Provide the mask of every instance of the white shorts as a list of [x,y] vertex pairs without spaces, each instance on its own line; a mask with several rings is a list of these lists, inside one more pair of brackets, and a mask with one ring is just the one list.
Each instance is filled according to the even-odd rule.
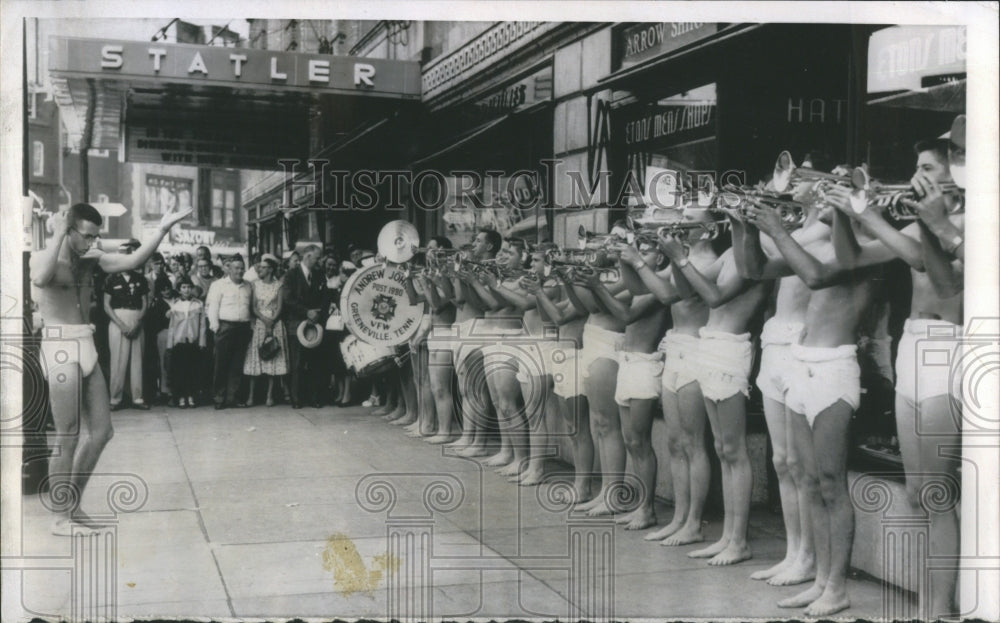
[[619,355],[619,368],[615,396],[615,402],[622,406],[629,406],[629,399],[658,399],[660,394],[664,355],[662,352],[644,353],[621,351]]
[[459,329],[457,325],[440,324],[432,326],[428,334],[426,343],[430,352],[450,351],[454,354],[456,347],[461,342],[458,338],[459,334]]
[[860,405],[860,367],[857,360],[857,347],[853,344],[834,347],[809,347],[794,343],[790,347],[792,357],[787,378],[789,386],[785,396],[786,407],[805,416],[811,427],[818,415],[841,399],[854,409]]
[[92,373],[98,361],[98,355],[93,337],[95,326],[79,324],[77,325],[55,325],[43,327],[40,348],[43,374],[47,379],[51,371],[58,366],[68,364],[78,364],[81,372],[81,377],[87,377]]
[[701,328],[699,332],[700,337],[698,351],[693,369],[704,397],[714,401],[725,400],[739,393],[749,396],[749,375],[752,368],[753,358],[752,346],[749,333],[734,334]]
[[958,400],[962,399],[962,374],[960,365],[963,327],[945,321],[924,319],[907,319],[899,342],[896,363],[896,394],[915,403],[938,396],[949,395]]
[[696,363],[699,352],[700,341],[698,337],[680,333],[672,329],[666,333],[660,344],[659,350],[663,351],[665,355],[663,370],[661,378],[661,390],[675,393],[681,388],[697,380],[695,372]]
[[452,346],[453,346],[453,360],[455,368],[458,369],[470,355],[481,347],[481,342],[467,339],[471,334],[475,323],[482,319],[476,318],[471,318],[464,321],[457,322],[452,326],[456,331]]
[[764,397],[783,403],[788,388],[787,375],[790,366],[791,354],[790,345],[799,343],[805,326],[801,323],[790,323],[780,321],[772,317],[765,323],[761,335],[761,342],[762,350],[760,368],[756,381],[757,386]]
[[618,352],[624,343],[624,333],[613,332],[590,324],[585,324],[582,339],[582,347],[578,352],[578,358],[579,370],[584,378],[589,377],[589,369],[592,363],[598,359],[603,358],[618,361]]

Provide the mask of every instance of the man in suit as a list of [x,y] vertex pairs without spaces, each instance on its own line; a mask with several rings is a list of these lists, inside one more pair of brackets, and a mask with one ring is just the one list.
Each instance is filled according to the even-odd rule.
[[301,322],[306,319],[319,324],[319,331],[323,331],[323,290],[326,282],[323,275],[312,273],[321,252],[318,246],[310,245],[301,252],[301,262],[298,267],[290,269],[284,276],[281,287],[283,300],[282,314],[289,340],[289,366],[292,406],[299,409],[304,403],[319,408],[321,391],[327,386],[323,379],[323,348],[308,349],[302,346],[297,338],[297,331]]

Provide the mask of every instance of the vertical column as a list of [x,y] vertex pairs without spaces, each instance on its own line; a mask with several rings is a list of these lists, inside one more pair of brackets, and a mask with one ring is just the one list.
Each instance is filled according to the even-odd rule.
[[614,579],[615,575],[615,541],[614,524],[602,518],[573,518],[569,520],[569,544],[570,566],[569,586],[570,602],[578,608],[578,612],[570,614],[570,618],[580,618],[596,622],[607,622],[614,619],[615,605]]
[[390,571],[387,575],[387,613],[389,618],[403,622],[415,622],[428,620],[433,616],[432,599],[431,557],[432,553],[433,524],[401,520],[397,521],[389,520],[387,524],[387,550],[388,560],[400,562],[398,571],[394,574]]
[[98,532],[92,532],[88,530],[74,531],[72,538],[72,587],[70,595],[70,621],[117,621],[117,526],[111,526]]

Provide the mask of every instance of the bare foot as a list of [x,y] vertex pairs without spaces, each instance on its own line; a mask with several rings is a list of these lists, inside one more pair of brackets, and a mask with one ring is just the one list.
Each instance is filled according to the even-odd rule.
[[603,502],[605,491],[602,487],[594,497],[586,501],[582,501],[575,506],[573,510],[576,512],[587,512],[592,508]]
[[51,525],[51,534],[59,536],[74,536],[74,531],[77,533],[99,530],[101,526],[88,518],[86,523],[63,516],[55,519]]
[[464,435],[453,441],[447,443],[447,447],[454,449],[460,449],[466,447],[472,443],[471,437],[464,436]]
[[638,508],[634,511],[626,516],[627,522],[625,525],[625,530],[641,530],[649,527],[655,525],[656,521],[655,513],[651,508],[643,506]]
[[520,486],[534,486],[540,484],[544,477],[544,470],[540,468],[534,469],[529,468],[529,470],[521,474],[518,480]]
[[612,515],[613,513],[607,505],[603,498],[599,498],[600,502],[595,506],[591,507],[586,513],[586,515],[591,517],[600,516]]
[[777,602],[777,606],[781,608],[802,608],[807,606],[818,599],[823,594],[823,587],[819,586],[814,583],[806,590],[796,595]]
[[405,409],[400,408],[392,411],[381,417],[387,421],[392,422],[403,418],[406,414]]
[[408,426],[412,424],[416,421],[416,417],[410,417],[409,415],[405,415],[397,419],[391,420],[389,423],[396,426]]
[[424,436],[417,430],[406,429],[409,431],[406,434],[407,437],[414,438],[421,438]]
[[730,544],[721,552],[708,561],[709,566],[725,566],[735,564],[752,558],[752,554],[750,548],[745,544],[740,545],[730,542]]
[[451,442],[456,438],[450,433],[438,433],[430,437],[425,438],[425,442],[432,444],[446,444]]
[[660,543],[661,546],[678,546],[698,543],[704,541],[704,536],[700,527],[691,528],[686,526],[661,542]]
[[842,588],[839,590],[825,590],[821,596],[816,600],[809,604],[805,611],[806,616],[819,617],[825,617],[837,613],[850,607],[850,601],[847,595],[846,588]]
[[786,557],[778,563],[766,569],[756,571],[750,575],[750,579],[755,580],[766,580],[780,574],[793,564],[794,560]]
[[460,456],[466,457],[468,458],[485,456],[488,454],[488,450],[485,446],[472,444],[456,452]]
[[692,551],[687,554],[689,558],[712,558],[724,550],[729,545],[729,537],[723,536],[720,540],[709,546],[701,549]]
[[510,464],[514,457],[513,455],[513,451],[509,449],[502,449],[496,454],[483,462],[484,465],[494,467],[501,467]]
[[794,561],[792,565],[786,568],[780,573],[775,575],[768,580],[768,584],[775,586],[787,586],[799,584],[815,579],[815,563],[812,558],[807,561]]
[[576,483],[571,491],[565,489],[560,487],[552,493],[552,499],[560,503],[569,504],[580,504],[589,499],[589,487],[585,487]]
[[659,541],[677,532],[683,525],[682,518],[675,516],[674,520],[662,528],[658,530],[646,534],[643,538],[648,541]]
[[511,462],[495,470],[496,473],[502,476],[511,477],[515,477],[520,474],[521,469],[521,465],[519,461],[513,460]]

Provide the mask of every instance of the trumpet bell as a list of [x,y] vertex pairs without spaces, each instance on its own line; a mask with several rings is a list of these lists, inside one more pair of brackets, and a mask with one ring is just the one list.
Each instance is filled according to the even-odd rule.
[[396,263],[403,263],[411,260],[419,246],[419,235],[415,226],[405,220],[395,220],[388,223],[380,230],[377,240],[377,247],[379,254],[389,262]]
[[772,180],[772,185],[777,192],[784,192],[790,185],[792,173],[795,168],[795,165],[790,152],[786,150],[780,153],[775,164]]

